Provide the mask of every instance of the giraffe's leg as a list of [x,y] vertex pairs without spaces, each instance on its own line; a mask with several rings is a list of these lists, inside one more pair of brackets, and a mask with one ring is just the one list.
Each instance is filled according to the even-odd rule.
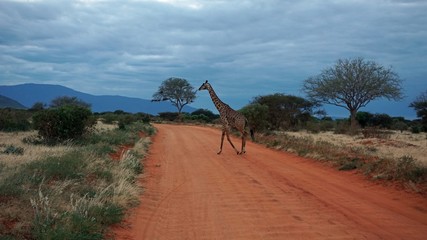
[[247,133],[245,130],[242,134],[242,143],[241,150],[240,154],[242,154],[246,152],[245,150],[246,140]]
[[235,147],[233,143],[232,144],[231,140],[229,136],[229,132],[227,131],[225,131],[227,138],[228,141],[236,152],[238,155],[239,153],[239,152]]
[[222,131],[221,141],[219,153],[218,151],[217,154],[220,154],[222,152],[223,142],[225,134],[225,130]]

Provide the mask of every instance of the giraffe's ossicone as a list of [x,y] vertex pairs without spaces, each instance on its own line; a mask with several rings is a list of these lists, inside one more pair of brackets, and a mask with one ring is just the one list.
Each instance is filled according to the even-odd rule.
[[[222,125],[222,132],[220,148],[218,153],[219,155],[222,151],[224,136],[226,136],[228,141],[236,152],[238,154],[242,154],[246,152],[245,148],[246,144],[246,138],[248,133],[246,130],[249,126],[246,117],[242,114],[234,110],[228,105],[221,101],[207,80],[201,86],[198,90],[208,90],[208,91],[213,102],[219,112]],[[236,129],[241,133],[242,137],[242,144],[240,152],[236,149],[229,136],[229,134],[232,128]],[[250,129],[251,137],[254,141],[254,133],[252,129]]]

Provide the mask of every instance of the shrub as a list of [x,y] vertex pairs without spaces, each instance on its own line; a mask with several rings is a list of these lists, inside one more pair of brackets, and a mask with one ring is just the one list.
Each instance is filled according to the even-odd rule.
[[401,121],[395,121],[391,127],[391,129],[396,130],[400,130],[398,131],[402,132],[408,129],[408,125],[405,122]]
[[320,127],[320,123],[312,121],[308,122],[307,122],[306,126],[306,130],[309,132],[314,133],[319,133],[321,131]]
[[413,126],[411,126],[411,132],[415,134],[417,134],[421,132],[421,126],[417,125]]
[[197,109],[191,113],[191,116],[199,116],[192,119],[196,120],[200,120],[205,121],[210,123],[211,122],[215,119],[219,118],[219,115],[217,114],[215,114],[211,111],[207,109]]
[[71,105],[66,105],[61,107],[46,110],[36,113],[33,117],[34,128],[38,131],[39,135],[43,137],[47,142],[54,143],[62,142],[63,141],[76,139],[82,137],[95,123],[94,119],[91,112],[88,108]]
[[341,171],[346,171],[353,170],[359,168],[362,164],[359,158],[353,158],[351,159],[347,158],[342,160],[341,165],[338,169]]
[[337,119],[336,124],[334,131],[335,134],[348,134],[349,132],[350,127],[350,123],[346,120],[338,120]]
[[362,133],[364,138],[374,138],[385,139],[389,139],[391,135],[391,132],[382,130],[376,127],[369,127],[362,129]]
[[394,179],[400,179],[407,180],[415,182],[418,182],[426,179],[427,175],[427,168],[423,167],[418,161],[410,156],[403,156],[396,161],[395,166],[395,170],[393,176]]
[[137,120],[136,116],[129,114],[122,114],[124,115],[120,115],[118,123],[119,129],[124,130],[126,126],[130,125],[132,123],[136,122]]
[[185,120],[187,120],[199,122],[203,122],[205,123],[210,122],[210,120],[207,116],[203,114],[200,114],[196,115],[192,114],[190,115],[185,115]]
[[323,120],[318,124],[320,124],[319,129],[320,127],[320,131],[329,131],[333,130],[335,126],[334,121],[330,120]]
[[30,117],[30,113],[24,110],[4,109],[0,109],[0,131],[26,131],[30,129],[31,125],[29,121],[28,120]]
[[106,124],[112,124],[119,121],[119,115],[117,115],[111,112],[104,112],[102,113],[94,113],[98,119],[102,122]]
[[364,170],[365,174],[376,174],[374,178],[379,179],[384,179],[402,181],[410,181],[414,183],[421,183],[427,181],[427,168],[418,161],[410,156],[404,156],[398,159],[379,159],[375,161],[369,162],[364,166]]
[[7,154],[22,155],[23,155],[24,151],[25,150],[21,147],[16,147],[12,145],[8,145],[10,146],[7,146],[5,150],[1,153]]
[[178,119],[178,117],[179,117],[177,112],[162,112],[158,114],[161,119],[167,121],[174,121]]

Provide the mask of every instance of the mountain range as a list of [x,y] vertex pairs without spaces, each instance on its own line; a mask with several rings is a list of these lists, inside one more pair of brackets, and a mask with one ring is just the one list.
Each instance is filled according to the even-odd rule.
[[22,109],[26,109],[26,107],[18,102],[10,98],[0,95],[0,108],[7,108]]
[[[4,97],[0,99],[9,103],[15,102],[13,106],[7,106],[14,108],[31,108],[35,103],[40,102],[48,105],[55,98],[64,96],[75,97],[87,103],[91,104],[91,108],[93,112],[106,112],[120,110],[127,112],[134,113],[141,112],[156,115],[161,112],[175,112],[178,110],[169,101],[159,102],[153,102],[150,100],[145,99],[120,96],[104,95],[97,96],[77,91],[70,88],[59,85],[26,83],[28,84],[10,85],[0,85],[0,95]],[[182,112],[192,112],[197,109],[189,106],[185,106]],[[0,105],[0,108],[6,106]],[[9,100],[4,100],[8,98]]]

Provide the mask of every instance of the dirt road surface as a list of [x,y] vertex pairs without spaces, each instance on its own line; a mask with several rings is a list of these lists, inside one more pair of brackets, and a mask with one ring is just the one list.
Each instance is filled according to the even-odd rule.
[[[427,239],[427,200],[420,196],[380,185],[369,181],[359,174],[352,172],[341,172],[316,162],[287,153],[269,149],[251,142],[247,143],[247,154],[238,156],[226,141],[222,154],[217,156],[220,139],[220,130],[194,126],[164,125],[155,125],[158,130],[145,165],[145,175],[141,181],[145,189],[140,205],[122,225],[116,227],[114,231],[117,239],[198,239],[346,239]],[[233,137],[233,142],[240,148],[240,139]]]

